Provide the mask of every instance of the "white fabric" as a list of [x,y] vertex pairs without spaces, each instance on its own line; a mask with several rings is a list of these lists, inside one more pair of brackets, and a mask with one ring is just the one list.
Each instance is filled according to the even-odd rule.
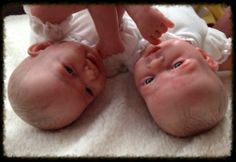
[[[72,125],[58,131],[42,131],[31,126],[21,120],[13,111],[11,107],[6,93],[9,76],[19,63],[27,56],[26,52],[30,42],[29,38],[30,34],[29,20],[26,15],[20,15],[18,16],[9,16],[4,19],[4,94],[4,119],[3,142],[4,155],[10,157],[34,157],[43,156],[49,157],[53,156],[62,157],[81,157],[98,156],[107,157],[111,156],[116,157],[120,156],[131,157],[164,157],[216,157],[229,156],[231,151],[232,135],[232,111],[231,104],[229,104],[224,120],[215,128],[203,134],[187,139],[181,139],[170,136],[164,133],[153,121],[146,108],[134,85],[131,73],[122,73],[108,80],[104,92],[97,98],[93,104],[89,106],[79,119],[72,124]],[[224,72],[221,76],[229,93],[229,103],[231,103],[231,73]]]
[[[208,27],[204,20],[200,19],[191,6],[187,5],[177,5],[173,6],[157,5],[152,7],[155,9],[158,8],[164,15],[174,22],[175,27],[168,30],[168,32],[162,35],[161,40],[165,40],[173,38],[177,38],[185,40],[189,42],[195,46],[203,49],[217,61],[222,64],[231,53],[231,38],[227,39],[223,33],[217,30]],[[91,46],[94,46],[98,40],[98,36],[91,17],[87,10],[85,10],[75,13],[60,24],[57,25],[49,23],[44,24],[36,17],[32,16],[27,6],[24,6],[25,11],[31,17],[30,21],[33,32],[31,36],[33,43],[44,40],[67,40],[78,41]],[[133,71],[133,66],[136,61],[147,44],[147,41],[143,40],[141,35],[132,19],[125,13],[121,27],[122,29],[122,40],[126,50],[121,54],[111,57],[104,62],[107,70],[108,76],[113,76],[124,69],[123,64],[131,71]]]
[[[31,34],[30,39],[31,37],[31,44],[42,41],[49,40],[58,40],[73,41],[77,41],[85,44],[91,46],[95,46],[98,40],[98,36],[92,19],[87,9],[73,14],[60,24],[54,24],[48,23],[44,24],[38,17],[32,16],[27,5],[25,5],[24,8],[26,13],[30,16]],[[135,61],[139,56],[133,52],[138,50],[140,45],[144,48],[140,43],[141,36],[135,24],[129,16],[125,13],[121,26],[122,30],[122,41],[126,50],[121,54],[115,56],[106,60],[104,63],[107,68],[107,74],[109,78],[115,75],[120,72],[127,71],[123,65],[124,63],[127,68],[132,71],[132,68]]]
[[199,17],[198,16],[190,5],[176,5],[171,7],[165,6],[158,6],[158,9],[167,17],[174,22],[175,26],[174,28],[168,30],[168,32],[172,33],[181,38],[189,40],[193,45],[201,48],[207,52],[210,55],[217,61],[221,64],[222,63],[227,59],[230,54],[231,56],[231,38],[226,38],[225,34],[217,30],[208,27],[204,20]]

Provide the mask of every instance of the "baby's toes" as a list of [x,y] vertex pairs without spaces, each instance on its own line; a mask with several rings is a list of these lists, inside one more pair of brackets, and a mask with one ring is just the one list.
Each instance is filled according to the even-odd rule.
[[162,23],[161,22],[159,29],[158,27],[158,31],[161,33],[163,33],[167,32],[168,28],[167,26]]
[[152,38],[153,37],[157,39],[160,37],[161,37],[162,34],[163,33],[157,30],[152,34]]
[[155,45],[160,43],[160,40],[158,38],[160,37],[156,37],[151,35],[152,36],[149,36],[147,40],[152,44],[154,44]]

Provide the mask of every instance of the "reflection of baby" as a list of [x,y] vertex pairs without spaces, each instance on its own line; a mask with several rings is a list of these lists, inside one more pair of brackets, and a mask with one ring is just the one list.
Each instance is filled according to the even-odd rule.
[[[28,50],[29,56],[16,69],[10,77],[8,89],[9,99],[15,112],[26,122],[36,127],[43,129],[56,129],[61,128],[69,124],[79,117],[83,111],[101,92],[104,87],[106,78],[100,54],[91,45],[99,44],[104,47],[102,44],[112,43],[116,46],[118,45],[111,41],[116,38],[110,37],[105,43],[104,32],[98,32],[100,40],[95,42],[90,42],[99,39],[94,39],[97,35],[93,33],[89,35],[89,30],[94,29],[94,25],[91,22],[91,18],[86,14],[87,10],[75,13],[70,17],[66,18],[64,16],[75,10],[79,10],[81,6],[71,6],[59,6],[55,7],[49,6],[31,6],[31,8],[25,7],[26,12],[30,15],[31,25],[35,35],[32,38],[39,42],[32,45]],[[159,12],[145,5],[143,6],[125,6],[125,8],[137,23],[143,34],[149,36],[150,41],[157,41],[161,33],[167,31],[167,26],[164,24],[160,28],[160,23],[169,23],[173,24]],[[98,12],[108,14],[100,9],[111,9],[112,5],[105,7],[101,6],[89,6],[90,15],[92,15],[97,31],[100,27],[95,23],[99,16],[93,14]],[[151,20],[156,20],[157,27],[146,30],[144,21]],[[151,11],[139,16],[134,14],[135,11],[142,12],[143,10]],[[63,21],[59,24],[51,24],[45,20],[52,20]],[[111,22],[107,26],[103,26],[103,31],[108,32]],[[54,15],[47,15],[46,13],[53,10]],[[108,55],[114,49],[106,50]],[[42,20],[35,16],[33,14],[38,15]],[[147,15],[148,19],[143,18]],[[82,38],[87,35],[86,39]],[[54,14],[58,11],[58,15]],[[62,17],[66,20],[61,20]],[[42,10],[46,12],[41,13]]]
[[[166,132],[179,137],[184,137],[196,134],[214,127],[224,116],[227,105],[227,95],[222,83],[216,75],[218,64],[216,61],[220,61],[222,66],[227,58],[221,53],[228,48],[223,44],[228,41],[222,33],[207,27],[205,23],[196,16],[192,8],[186,6],[182,7],[177,6],[169,7],[161,6],[160,8],[163,13],[175,23],[175,27],[167,32],[171,34],[163,34],[162,41],[159,45],[149,45],[144,41],[135,25],[131,19],[125,15],[121,26],[122,30],[121,35],[126,50],[122,54],[114,56],[105,60],[105,65],[111,67],[121,63],[126,65],[130,70],[134,72],[135,83],[140,93],[144,99],[151,114],[159,126]],[[80,30],[76,36],[76,40],[83,42],[89,45],[95,44],[98,38],[93,27],[85,30]],[[23,102],[19,95],[23,91],[15,91],[14,86],[11,82],[16,81],[15,87],[21,85],[14,77],[9,84],[9,97],[12,104],[16,103],[15,110]],[[34,120],[35,116],[31,115],[33,111],[37,112],[38,110],[34,108],[29,110],[19,108],[18,112],[23,111],[21,115]],[[88,13],[83,12],[84,18],[80,19],[80,27],[87,23],[92,23],[91,19],[88,19]],[[48,96],[42,99],[37,98],[37,94],[29,98],[36,98],[32,102],[42,104],[51,94],[47,91]],[[62,114],[67,110],[69,115],[72,110],[64,109],[67,105],[60,106]],[[69,104],[64,101],[70,99],[70,95],[67,99],[61,98],[60,104]],[[48,86],[52,92],[55,88],[54,83]],[[54,97],[55,101],[62,92],[54,92],[58,95]],[[72,31],[67,35],[75,39]],[[116,69],[109,69],[107,73],[113,73]],[[24,84],[26,90],[30,88],[29,84]],[[52,68],[52,63],[43,72]],[[20,77],[16,71],[12,76]],[[206,50],[211,56],[199,48]],[[24,78],[24,82],[31,79]],[[65,69],[71,71],[69,67]],[[25,105],[29,102],[25,100]],[[52,104],[53,102],[49,102],[48,105]],[[56,111],[51,110],[52,114]],[[29,66],[25,65],[27,70]],[[22,66],[17,69],[23,69]],[[52,71],[48,74],[52,75]],[[40,120],[45,122],[45,119]],[[40,82],[39,85],[44,84]],[[25,112],[26,110],[31,112]],[[58,116],[62,115],[58,113]]]

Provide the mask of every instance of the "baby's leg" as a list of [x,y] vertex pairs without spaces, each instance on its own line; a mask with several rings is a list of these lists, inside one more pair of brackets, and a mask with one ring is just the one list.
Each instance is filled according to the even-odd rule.
[[87,6],[85,5],[30,5],[31,14],[39,18],[43,23],[47,22],[56,23],[60,23],[73,13],[74,13],[87,8]]
[[175,25],[167,18],[157,9],[151,8],[151,6],[147,5],[127,5],[124,7],[128,13],[135,22],[141,33],[143,37],[149,41],[150,43],[155,44],[159,43],[159,39],[158,39],[162,34],[166,32],[169,27],[173,27]]
[[215,28],[223,32],[224,32],[227,37],[231,37],[232,35],[232,25],[231,12],[231,8],[229,7],[228,6],[225,10],[225,11],[224,15],[219,18],[216,23],[213,27],[214,28]]
[[124,14],[124,10],[125,11],[123,6],[117,5],[116,9],[117,8],[118,19],[119,27],[122,22],[122,19]]
[[116,6],[112,5],[92,5],[88,7],[88,8],[91,15],[95,24],[99,37],[99,41],[97,45],[97,48],[104,58],[105,57],[122,52],[123,52],[124,48],[122,42],[121,42],[119,26],[118,15],[117,11]]

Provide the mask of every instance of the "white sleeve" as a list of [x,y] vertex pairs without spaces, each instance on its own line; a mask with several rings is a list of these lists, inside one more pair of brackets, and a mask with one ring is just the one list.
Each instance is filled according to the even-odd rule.
[[168,28],[168,33],[170,33],[174,35],[179,38],[189,41],[195,46],[201,47],[208,28],[205,22],[198,16],[190,5],[171,5],[167,6],[163,5],[159,5],[161,6],[157,7],[162,13],[172,21],[175,25],[173,28]]
[[71,16],[70,16],[60,24],[53,24],[48,22],[44,23],[37,17],[32,15],[30,10],[29,5],[23,5],[23,8],[26,14],[29,15],[30,19],[31,35],[31,43],[36,43],[41,41],[50,40],[60,40],[64,38],[65,34],[63,26],[69,22],[71,18]]
[[95,44],[98,40],[98,36],[93,22],[91,17],[88,11],[84,10],[74,13],[58,24],[49,23],[49,22],[44,23],[38,18],[32,15],[30,9],[28,5],[24,5],[23,7],[25,11],[29,16],[30,17],[31,37],[31,43],[36,43],[42,41],[49,40],[56,41],[60,40],[69,41],[75,41],[83,43],[91,46]]
[[218,30],[209,27],[208,30],[207,34],[203,43],[203,49],[211,55],[217,62],[221,64],[221,63],[225,62],[231,53],[231,49],[232,39],[225,36],[225,34]]
[[163,6],[158,8],[165,14],[165,15],[175,23],[175,27],[168,30],[168,32],[173,34],[177,37],[181,38],[190,42],[195,46],[199,47],[206,51],[207,52],[219,63],[223,63],[228,57],[231,53],[231,38],[227,39],[224,33],[221,32],[215,29],[208,27],[205,21],[198,16],[195,12],[191,6],[179,5],[175,5],[177,6],[169,7]]

